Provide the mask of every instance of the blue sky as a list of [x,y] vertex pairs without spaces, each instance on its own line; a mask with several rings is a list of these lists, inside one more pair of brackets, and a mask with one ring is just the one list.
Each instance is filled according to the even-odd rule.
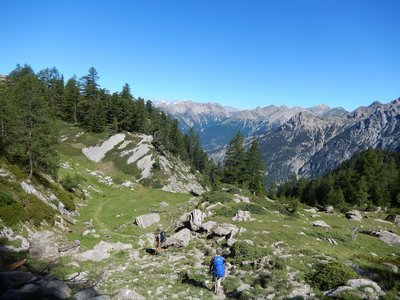
[[101,86],[112,91],[119,91],[126,82],[130,84],[133,94],[147,99],[190,100],[202,102],[214,102],[241,108],[253,108],[270,104],[307,107],[323,103],[352,110],[377,100],[385,103],[400,97],[400,1],[396,0],[303,0],[191,1],[151,1],[91,1],[36,1],[0,0],[0,74],[7,74],[18,64],[28,63],[38,72],[41,68],[56,66],[67,79],[75,74],[79,77],[84,76],[92,65],[99,73]]

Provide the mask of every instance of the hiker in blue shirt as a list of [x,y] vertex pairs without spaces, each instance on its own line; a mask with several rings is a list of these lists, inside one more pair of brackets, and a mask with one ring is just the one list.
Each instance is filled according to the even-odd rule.
[[214,286],[214,293],[217,294],[221,286],[221,281],[225,274],[225,260],[222,256],[222,251],[219,247],[216,250],[216,255],[211,259],[210,266],[210,272],[213,276]]

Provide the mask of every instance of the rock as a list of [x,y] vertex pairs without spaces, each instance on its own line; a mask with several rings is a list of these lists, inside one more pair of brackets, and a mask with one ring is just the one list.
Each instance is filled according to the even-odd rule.
[[174,246],[178,246],[183,247],[188,245],[190,241],[191,237],[191,233],[189,229],[185,228],[184,228],[170,237],[169,236],[164,244],[165,247]]
[[346,213],[346,218],[350,219],[348,220],[361,221],[362,219],[361,213],[357,210],[351,210]]
[[186,212],[188,213],[183,214],[180,218],[175,221],[174,226],[175,230],[177,229],[181,229],[181,228],[189,226],[190,212]]
[[323,293],[327,296],[332,297],[336,297],[342,293],[342,292],[354,290],[356,288],[349,286],[340,286]]
[[387,244],[392,246],[399,245],[400,245],[400,236],[385,230],[381,231],[380,230],[379,236],[380,240]]
[[250,203],[250,199],[248,197],[242,196],[238,194],[234,194],[233,197],[234,195],[233,201],[236,203],[244,202],[246,203]]
[[118,292],[116,299],[121,300],[145,300],[145,298],[141,295],[135,291],[134,290],[124,289],[123,289]]
[[51,261],[55,260],[58,256],[58,247],[55,242],[55,238],[53,233],[49,231],[42,231],[44,232],[39,232],[35,234],[32,238],[29,250],[29,256],[34,259]]
[[44,296],[46,296],[52,299],[52,297],[56,298],[57,299],[66,299],[71,297],[71,290],[64,282],[57,280],[52,280],[50,281],[49,281],[45,289],[40,293]]
[[392,222],[398,225],[400,225],[400,215],[390,214],[386,217],[385,221],[386,220]]
[[330,228],[332,227],[323,221],[321,220],[317,220],[319,221],[315,221],[311,223],[313,226],[325,228]]
[[94,298],[97,294],[96,290],[93,288],[89,288],[75,294],[72,298],[75,300],[84,300]]
[[214,234],[218,236],[227,236],[232,237],[237,233],[239,232],[239,228],[234,225],[228,223],[224,223],[219,225],[217,225],[219,226],[212,231],[213,233]]
[[384,263],[383,265],[391,272],[395,274],[399,273],[398,272],[398,267],[396,265],[389,263]]
[[236,243],[237,240],[231,237],[228,239],[227,238],[227,242],[226,240],[228,246],[231,247],[235,244],[233,243]]
[[239,293],[246,290],[250,290],[251,288],[252,287],[248,284],[242,283],[236,290],[237,293]]
[[358,288],[367,286],[368,287],[372,287],[375,291],[377,293],[380,295],[382,295],[384,294],[380,286],[375,282],[371,280],[367,279],[350,279],[352,280],[348,280],[346,284],[347,285],[354,288]]
[[6,272],[0,272],[0,292],[2,288],[3,289],[18,288],[24,285],[30,281],[34,276],[30,273],[28,272],[16,271],[8,271]]
[[75,240],[73,244],[65,245],[61,247],[58,249],[60,257],[61,256],[67,256],[75,254],[79,252],[80,248],[80,242],[79,240]]
[[147,214],[136,217],[135,222],[139,227],[146,228],[152,225],[152,224],[156,223],[160,221],[160,215],[157,213],[151,213]]
[[169,204],[165,202],[162,202],[158,205],[162,208],[164,208],[169,206]]
[[334,207],[332,206],[326,206],[324,209],[325,213],[334,213]]
[[295,288],[288,296],[289,299],[296,298],[307,298],[307,296],[310,292],[311,291],[311,287],[307,284],[304,284],[303,286]]
[[124,244],[119,242],[115,243],[111,243],[102,241],[98,244],[91,250],[86,251],[75,255],[75,258],[80,261],[89,261],[87,260],[98,262],[106,259],[110,257],[110,254],[107,252],[114,251],[132,249],[132,245],[130,244]]
[[252,214],[248,211],[246,211],[238,210],[237,214],[231,219],[234,221],[248,221],[252,220],[251,215]]
[[202,221],[204,220],[205,216],[205,214],[200,210],[196,209],[192,211],[189,216],[190,228],[193,231],[198,231],[201,227]]
[[308,209],[304,209],[304,211],[314,214],[318,213],[317,212],[315,208],[310,208]]
[[211,229],[217,225],[217,222],[213,221],[209,221],[204,223],[201,225],[201,228],[205,231],[209,232]]

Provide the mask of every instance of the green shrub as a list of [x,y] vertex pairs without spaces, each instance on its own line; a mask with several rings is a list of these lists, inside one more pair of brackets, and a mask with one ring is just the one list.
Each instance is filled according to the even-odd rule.
[[219,202],[223,203],[227,202],[232,201],[232,196],[229,194],[224,192],[214,191],[210,191],[212,192],[207,192],[202,195],[202,202],[216,203]]
[[332,262],[327,264],[322,267],[309,277],[310,284],[315,287],[319,288],[321,290],[329,290],[333,288],[338,286],[343,285],[350,279],[356,278],[356,274],[353,269],[341,263],[337,262]]
[[26,222],[24,221],[33,222],[37,227],[44,219],[50,224],[54,224],[54,216],[56,213],[56,211],[32,195],[28,195],[20,202],[16,202],[9,205],[4,206],[0,207],[0,219],[8,226],[13,226],[21,222]]
[[71,176],[68,172],[67,174],[60,182],[64,189],[70,192],[75,192],[76,189],[78,189],[79,185],[80,184],[82,180],[80,176],[77,174],[76,174],[73,176]]
[[10,193],[5,190],[0,190],[0,207],[2,206],[9,205],[15,203],[15,201]]
[[267,255],[270,254],[270,250],[269,250],[265,248],[261,248],[254,246],[242,241],[237,241],[232,247],[230,257],[231,255],[231,259],[232,263],[236,264],[240,264],[245,261],[252,261],[257,260],[257,259]]
[[66,193],[64,193],[62,192],[57,194],[58,199],[63,203],[65,208],[69,211],[74,211],[76,208],[74,200],[72,196]]

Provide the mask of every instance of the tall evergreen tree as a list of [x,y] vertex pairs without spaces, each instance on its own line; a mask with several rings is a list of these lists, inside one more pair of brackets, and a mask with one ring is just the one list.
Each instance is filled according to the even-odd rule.
[[227,147],[226,156],[224,162],[224,176],[223,181],[227,183],[234,184],[244,184],[246,180],[246,163],[247,157],[246,152],[244,146],[244,141],[242,136],[239,131],[235,136],[229,143]]
[[26,167],[30,178],[32,178],[34,172],[41,171],[49,173],[55,176],[58,164],[58,156],[55,147],[58,141],[58,134],[50,112],[49,111],[43,93],[43,86],[33,73],[27,73],[20,77],[18,81],[12,86],[12,100],[15,106],[17,114],[13,118],[13,127],[15,139],[12,146],[11,153],[14,160]]
[[44,96],[50,111],[55,117],[60,118],[64,118],[64,103],[63,105],[64,99],[63,95],[64,87],[64,78],[55,67],[51,68],[46,68],[40,71],[37,75],[38,79],[43,83],[44,89]]
[[63,96],[64,94],[64,119],[69,122],[73,122],[71,123],[76,124],[78,123],[78,109],[80,98],[80,94],[78,82],[75,75],[72,78],[68,80],[66,86],[65,85]]
[[259,195],[265,193],[265,184],[264,180],[266,172],[266,167],[262,155],[262,153],[256,140],[254,140],[251,145],[247,152],[247,167],[246,165],[247,173],[247,178],[250,191],[251,191]]

